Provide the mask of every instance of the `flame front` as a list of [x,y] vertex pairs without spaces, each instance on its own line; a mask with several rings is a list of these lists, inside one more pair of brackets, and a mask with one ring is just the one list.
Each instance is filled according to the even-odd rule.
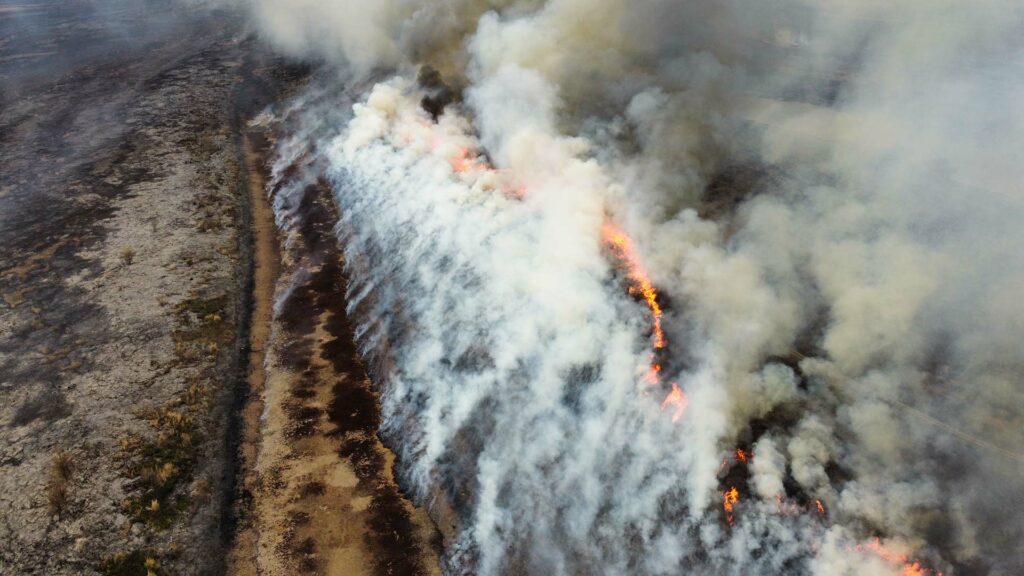
[[677,383],[672,383],[672,389],[668,396],[662,402],[661,407],[663,410],[671,407],[673,410],[671,418],[672,422],[677,422],[682,416],[685,411],[688,402],[686,397],[680,388]]
[[[613,253],[625,266],[630,283],[629,294],[640,294],[652,314],[653,346],[655,350],[662,349],[667,345],[662,326],[663,311],[658,301],[657,293],[647,273],[633,247],[632,241],[627,234],[608,219],[604,220],[602,227],[602,238]],[[671,391],[662,402],[661,410],[672,408],[671,422],[676,422],[683,416],[687,403],[687,399],[677,383],[673,382]],[[642,380],[649,386],[657,385],[660,381],[661,366],[652,354],[651,364]]]
[[[508,171],[496,168],[489,164],[486,158],[478,152],[466,146],[458,146],[455,153],[446,157],[453,172],[457,174],[463,175],[471,181],[475,182],[487,189],[498,191],[518,200],[522,200],[526,194],[526,188],[512,177]],[[428,139],[433,149],[437,150],[442,147],[441,140],[435,136]]]
[[[637,252],[633,241],[624,230],[607,218],[603,222],[601,231],[603,242],[626,271],[629,293],[642,298],[651,315],[651,342],[655,352],[650,355],[650,364],[642,378],[643,383],[650,387],[658,386],[662,381],[663,366],[658,362],[656,352],[665,348],[667,343],[662,324],[664,313],[656,290]],[[489,165],[485,158],[475,153],[470,148],[460,147],[449,159],[453,172],[460,174],[481,175],[505,173]],[[867,549],[893,565],[902,565],[902,576],[942,576],[922,566],[920,562],[909,562],[906,556],[900,556],[882,547],[879,540],[867,545]],[[678,384],[672,381],[670,390],[660,404],[661,411],[669,412],[672,423],[678,422],[687,410],[688,399]],[[734,523],[736,506],[741,498],[737,486],[732,486],[723,492],[722,507],[729,525]],[[734,461],[749,466],[750,454],[741,448],[736,448],[733,453]],[[812,508],[822,517],[826,516],[823,502],[815,500]],[[514,190],[513,195],[521,200],[524,196],[525,189],[519,188]]]
[[493,172],[496,170],[488,166],[482,162],[476,157],[470,157],[469,152],[469,148],[464,147],[460,147],[457,152],[450,160],[451,165],[453,170],[458,173],[463,173],[477,171]]
[[650,366],[643,379],[646,384],[651,385],[655,385],[659,383],[660,379],[659,375],[661,370],[661,365],[657,363],[652,363]]
[[732,525],[734,520],[733,513],[735,505],[739,500],[739,493],[737,488],[733,486],[723,494],[723,508],[726,514],[728,524]]
[[[663,311],[657,299],[657,293],[633,246],[632,241],[625,232],[606,219],[602,227],[602,236],[605,242],[620,261],[624,263],[630,282],[629,293],[641,295],[652,315],[653,346],[656,350],[664,348],[666,344],[662,323]],[[471,150],[467,147],[460,146],[454,155],[448,158],[453,171],[460,174],[475,173],[496,174],[500,172],[476,155],[471,155]],[[671,422],[676,422],[683,416],[687,403],[687,399],[677,384],[673,382],[672,389],[661,404],[662,410],[672,408]],[[652,361],[642,380],[652,387],[659,384],[662,366],[655,361],[652,353]],[[513,196],[520,199],[524,198],[525,190],[520,186],[511,191]]]
[[902,565],[901,576],[943,576],[942,572],[936,571],[926,567],[919,561],[915,561],[911,562],[908,556],[887,548],[882,544],[881,539],[876,537],[865,545],[860,544],[856,546],[856,549],[861,552],[867,551],[872,553],[883,560],[894,565]]
[[662,326],[662,318],[663,312],[657,300],[657,293],[633,246],[631,239],[623,231],[608,220],[605,220],[602,229],[602,237],[615,253],[625,264],[631,284],[630,289],[630,294],[640,294],[652,313],[654,346],[657,350],[665,347],[665,338]]

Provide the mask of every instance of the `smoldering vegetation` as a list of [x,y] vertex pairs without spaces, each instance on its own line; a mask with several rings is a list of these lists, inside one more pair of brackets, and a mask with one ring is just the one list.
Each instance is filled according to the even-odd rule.
[[[382,390],[383,430],[400,452],[403,478],[420,499],[458,516],[458,536],[446,552],[451,573],[675,573],[681,570],[728,574],[1016,574],[1024,570],[1020,495],[1024,490],[1022,335],[1021,169],[1014,155],[1023,142],[1021,8],[1006,2],[772,2],[472,1],[341,3],[252,0],[253,15],[264,35],[288,53],[332,62],[362,104],[330,107],[330,90],[297,106],[308,124],[282,150],[313,149],[335,186],[351,281],[348,294],[361,345]],[[667,346],[652,347],[652,307],[636,296],[636,269],[625,266],[602,233],[610,221],[621,230],[657,294]],[[438,103],[439,86],[420,66],[438,71],[449,93]],[[677,423],[674,415],[673,382],[686,404]]]

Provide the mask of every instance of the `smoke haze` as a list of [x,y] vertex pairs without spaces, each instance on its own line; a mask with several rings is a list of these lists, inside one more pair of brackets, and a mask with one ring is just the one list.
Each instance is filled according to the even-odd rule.
[[[385,417],[384,432],[400,453],[405,481],[428,508],[454,510],[458,536],[447,548],[449,573],[623,574],[1023,574],[1024,414],[1024,303],[1022,167],[1017,155],[1024,142],[1024,19],[1016,2],[652,1],[609,0],[374,2],[251,0],[255,20],[266,37],[287,53],[327,61],[348,81],[344,96],[322,92],[292,109],[305,125],[286,146],[314,150],[336,188],[361,344],[376,366]],[[420,103],[435,87],[414,81],[423,64],[438,70],[458,97],[435,118]],[[638,297],[639,270],[657,290],[666,346],[657,346],[651,306]]]

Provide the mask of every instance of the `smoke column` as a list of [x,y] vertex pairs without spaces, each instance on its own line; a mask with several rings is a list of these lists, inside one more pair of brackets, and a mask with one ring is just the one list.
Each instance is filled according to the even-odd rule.
[[335,2],[252,0],[253,17],[266,37],[291,54],[324,60],[346,79],[345,95],[300,99],[292,111],[305,125],[282,150],[311,150],[336,189],[361,345],[382,391],[385,435],[400,454],[405,484],[435,514],[453,517],[446,570],[454,574],[1024,574],[1024,448],[1024,317],[1023,192],[1024,64],[1022,7],[1003,1],[816,2],[559,0],[531,1]]

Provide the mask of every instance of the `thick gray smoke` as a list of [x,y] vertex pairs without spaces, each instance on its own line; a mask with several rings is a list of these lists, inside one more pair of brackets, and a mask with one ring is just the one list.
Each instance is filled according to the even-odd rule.
[[[601,0],[336,2],[252,0],[265,34],[287,51],[328,60],[358,76],[384,68],[398,75],[369,89],[335,138],[318,142],[344,216],[340,226],[354,278],[350,304],[364,321],[360,337],[368,355],[378,359],[387,435],[398,444],[411,488],[438,514],[454,514],[457,536],[448,550],[450,572],[564,574],[682,573],[859,575],[863,574],[1024,574],[1024,449],[1024,276],[1023,229],[1024,16],[1018,3],[999,1],[649,1]],[[434,65],[463,96],[435,119],[420,105],[425,91],[413,81],[419,64]],[[640,268],[658,289],[667,346],[655,351],[651,310],[635,295]],[[609,225],[628,233],[626,252],[609,237]],[[686,400],[669,395],[674,381]]]

